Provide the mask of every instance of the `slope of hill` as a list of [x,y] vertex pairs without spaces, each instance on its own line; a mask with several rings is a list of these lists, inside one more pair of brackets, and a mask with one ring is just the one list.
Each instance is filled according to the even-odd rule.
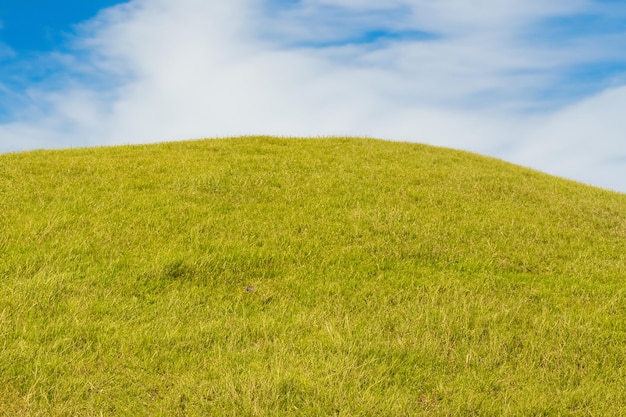
[[21,153],[0,157],[0,415],[64,416],[191,415],[268,416],[291,415],[383,416],[420,415],[625,415],[626,407],[626,196],[559,179],[486,157],[427,146],[362,139],[312,139],[240,138],[154,145]]

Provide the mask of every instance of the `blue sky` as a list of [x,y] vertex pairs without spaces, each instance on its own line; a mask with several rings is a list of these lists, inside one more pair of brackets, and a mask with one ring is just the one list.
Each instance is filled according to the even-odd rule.
[[7,0],[0,3],[0,13],[2,24],[1,39],[19,54],[35,51],[49,51],[61,47],[66,40],[66,37],[74,32],[73,26],[96,16],[101,9],[119,4],[123,2],[111,0],[63,0],[55,1],[33,0]]
[[482,153],[587,183],[626,192],[626,84],[626,3],[622,0],[435,0],[231,0],[224,2],[197,0],[66,1],[8,0],[0,4],[0,152],[47,148],[109,145],[250,134],[298,136],[357,135],[446,146]]

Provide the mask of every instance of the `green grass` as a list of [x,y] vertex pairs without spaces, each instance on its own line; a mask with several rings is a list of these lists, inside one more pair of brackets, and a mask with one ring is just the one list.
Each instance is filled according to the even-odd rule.
[[5,416],[427,416],[483,415],[488,416],[626,416],[626,196],[553,177],[493,159],[462,152],[419,145],[360,139],[310,139],[241,138],[137,146],[20,153],[0,155],[0,415]]

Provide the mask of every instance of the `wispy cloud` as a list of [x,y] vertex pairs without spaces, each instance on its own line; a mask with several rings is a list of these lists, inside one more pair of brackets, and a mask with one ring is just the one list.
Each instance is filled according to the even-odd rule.
[[231,0],[227,2],[137,0],[105,11],[79,28],[71,49],[44,59],[55,61],[56,69],[37,82],[24,88],[6,84],[3,107],[9,111],[0,127],[0,150],[129,143],[248,134],[298,135],[363,135],[457,147],[501,157],[550,172],[626,192],[626,174],[626,163],[614,155],[626,155],[623,119],[619,112],[626,104],[625,10],[618,2],[582,0],[482,0],[471,2],[456,0],[333,0],[271,1]]

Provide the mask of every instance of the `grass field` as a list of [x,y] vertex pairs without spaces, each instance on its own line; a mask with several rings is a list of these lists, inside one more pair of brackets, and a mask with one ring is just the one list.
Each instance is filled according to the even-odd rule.
[[242,138],[0,155],[0,416],[21,416],[621,416],[626,415],[626,195],[593,188],[473,154],[427,146],[362,139],[312,139]]

